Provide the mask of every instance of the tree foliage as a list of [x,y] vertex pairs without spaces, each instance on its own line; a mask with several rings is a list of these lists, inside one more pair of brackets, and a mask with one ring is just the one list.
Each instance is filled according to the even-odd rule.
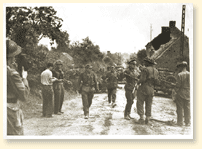
[[24,50],[34,46],[38,43],[38,41],[44,37],[49,37],[52,41],[56,40],[55,41],[60,44],[66,41],[64,41],[65,39],[69,37],[66,32],[62,32],[60,28],[61,28],[62,24],[62,19],[56,16],[56,11],[52,8],[54,7],[6,7],[6,36],[11,38],[13,40],[24,49]]
[[14,41],[20,46],[23,48],[23,52],[21,53],[25,53],[27,58],[32,64],[31,72],[36,73],[41,70],[44,66],[44,60],[46,57],[48,51],[47,47],[46,47],[42,45],[38,46],[38,41],[44,37],[48,37],[52,42],[52,44],[55,40],[58,45],[57,51],[63,51],[67,49],[69,45],[69,35],[66,31],[62,31],[61,29],[62,23],[62,19],[56,16],[57,11],[55,11],[53,7],[6,7],[6,36]]
[[83,38],[81,43],[79,42],[78,41],[73,43],[70,48],[70,54],[74,59],[75,64],[79,66],[85,65],[86,64],[91,63],[95,61],[102,61],[103,55],[100,51],[100,49],[98,45],[93,44],[93,42],[88,38],[90,37],[86,37],[84,40]]
[[111,65],[115,64],[118,65],[122,65],[124,60],[124,56],[120,53],[116,52],[117,53],[111,53],[110,50],[107,54],[107,55],[111,60],[113,64]]

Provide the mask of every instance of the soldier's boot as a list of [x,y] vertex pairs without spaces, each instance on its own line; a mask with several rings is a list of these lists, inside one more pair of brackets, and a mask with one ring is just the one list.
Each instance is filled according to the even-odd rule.
[[137,123],[140,124],[145,124],[145,123],[143,115],[140,115],[140,118]]
[[185,123],[185,126],[191,126],[191,123]]
[[128,112],[128,115],[130,119],[134,119],[134,118],[130,116],[130,112]]
[[130,119],[135,119],[129,115],[131,114],[128,114],[128,115]]
[[84,111],[84,119],[88,119],[89,117],[89,113],[85,113]]
[[129,120],[130,120],[130,117],[128,116],[128,112],[125,112],[124,110],[124,119]]
[[145,120],[145,124],[149,124],[150,116],[147,116]]
[[130,119],[129,115],[126,115],[125,119],[127,120],[131,120]]
[[116,103],[112,102],[112,107],[113,109],[116,105]]

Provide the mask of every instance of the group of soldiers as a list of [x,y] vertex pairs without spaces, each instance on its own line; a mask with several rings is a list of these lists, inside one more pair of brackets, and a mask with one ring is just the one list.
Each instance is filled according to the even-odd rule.
[[[154,87],[158,82],[158,70],[155,68],[156,62],[147,57],[144,60],[144,66],[138,69],[136,60],[132,60],[128,62],[128,67],[122,74],[122,78],[126,78],[126,83],[124,87],[125,90],[126,104],[124,112],[124,118],[127,120],[134,119],[130,116],[131,112],[131,108],[135,97],[137,97],[137,112],[140,117],[138,121],[139,124],[148,124],[150,120],[152,111],[152,102],[154,94]],[[29,90],[29,85],[27,79],[27,73],[22,67],[22,74],[18,73],[13,66],[15,63],[15,57],[21,53],[21,47],[17,45],[13,40],[6,40],[7,60],[7,135],[23,135],[23,115],[18,102],[19,100],[24,101],[28,98]],[[54,63],[47,63],[47,69],[41,73],[41,83],[43,87],[42,91],[43,103],[43,116],[51,118],[53,113],[59,115],[63,113],[61,110],[64,99],[64,88],[63,84],[64,80],[64,73],[62,70],[62,61],[58,60]],[[177,112],[177,125],[182,126],[183,124],[183,116],[184,114],[186,127],[190,125],[190,73],[186,69],[188,63],[184,61],[176,65],[179,70],[177,77],[177,83],[175,84]],[[85,71],[78,75],[78,91],[81,95],[85,120],[89,118],[89,110],[91,106],[93,97],[95,92],[99,92],[99,88],[96,73],[92,70],[92,66],[88,64],[85,67]],[[108,97],[108,101],[112,106],[112,108],[116,106],[116,93],[118,86],[118,81],[117,72],[115,71],[115,67],[112,66],[107,72],[102,79],[106,82],[106,85]],[[144,119],[144,115],[146,115],[146,119]],[[145,111],[144,108],[144,103],[145,105]]]
[[[154,86],[160,83],[158,70],[154,67],[157,63],[152,59],[147,57],[144,60],[144,66],[139,67],[138,69],[136,60],[132,60],[128,62],[128,67],[123,73],[125,80],[126,78],[126,83],[124,87],[125,90],[126,104],[124,112],[124,118],[127,120],[133,119],[130,114],[131,114],[131,108],[134,102],[135,97],[137,97],[136,108],[137,106],[137,114],[139,115],[139,119],[136,123],[143,124],[148,124],[150,121],[152,113],[152,103],[154,95]],[[182,127],[183,123],[183,114],[185,119],[185,125],[190,127],[190,73],[186,69],[188,63],[184,61],[176,64],[177,70],[178,68],[177,83],[173,85],[175,86],[174,89],[176,92],[176,103],[177,111],[176,109],[177,115],[177,125]],[[84,73],[80,75],[79,82],[80,90],[79,92],[82,96],[83,109],[84,113],[84,118],[87,119],[89,118],[89,109],[92,103],[92,101],[95,91],[99,91],[96,74],[92,70],[92,66],[86,65]],[[102,79],[107,82],[106,85],[108,97],[108,101],[112,106],[113,109],[116,105],[116,93],[118,86],[118,80],[117,73],[113,65]],[[144,108],[144,103],[145,105],[145,111]]]

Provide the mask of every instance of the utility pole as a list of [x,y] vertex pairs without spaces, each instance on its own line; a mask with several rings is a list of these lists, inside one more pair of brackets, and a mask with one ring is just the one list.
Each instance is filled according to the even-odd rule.
[[150,24],[150,42],[152,39],[152,30],[153,32],[152,28],[152,24]]
[[181,43],[180,52],[180,56],[183,57],[184,43],[184,35],[185,21],[185,13],[186,5],[183,5],[182,8],[182,16],[181,29]]

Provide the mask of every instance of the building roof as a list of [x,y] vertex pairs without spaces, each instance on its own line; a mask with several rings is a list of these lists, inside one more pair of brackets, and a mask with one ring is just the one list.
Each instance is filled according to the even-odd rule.
[[[165,42],[167,43],[156,45],[158,46],[154,47],[155,51],[154,52],[151,56],[151,58],[156,60],[157,59],[163,55],[166,51],[170,49],[170,46],[171,48],[173,44],[181,39],[180,36],[181,38],[180,34],[181,36],[181,32],[177,27],[173,26],[174,27],[170,27],[170,40],[167,41],[169,42]],[[161,35],[163,34],[161,33],[150,42],[146,45],[146,47],[152,45],[154,43],[158,43],[158,39],[160,44],[161,43],[162,38],[166,37]],[[189,38],[185,35],[184,34],[185,39],[187,39]]]

